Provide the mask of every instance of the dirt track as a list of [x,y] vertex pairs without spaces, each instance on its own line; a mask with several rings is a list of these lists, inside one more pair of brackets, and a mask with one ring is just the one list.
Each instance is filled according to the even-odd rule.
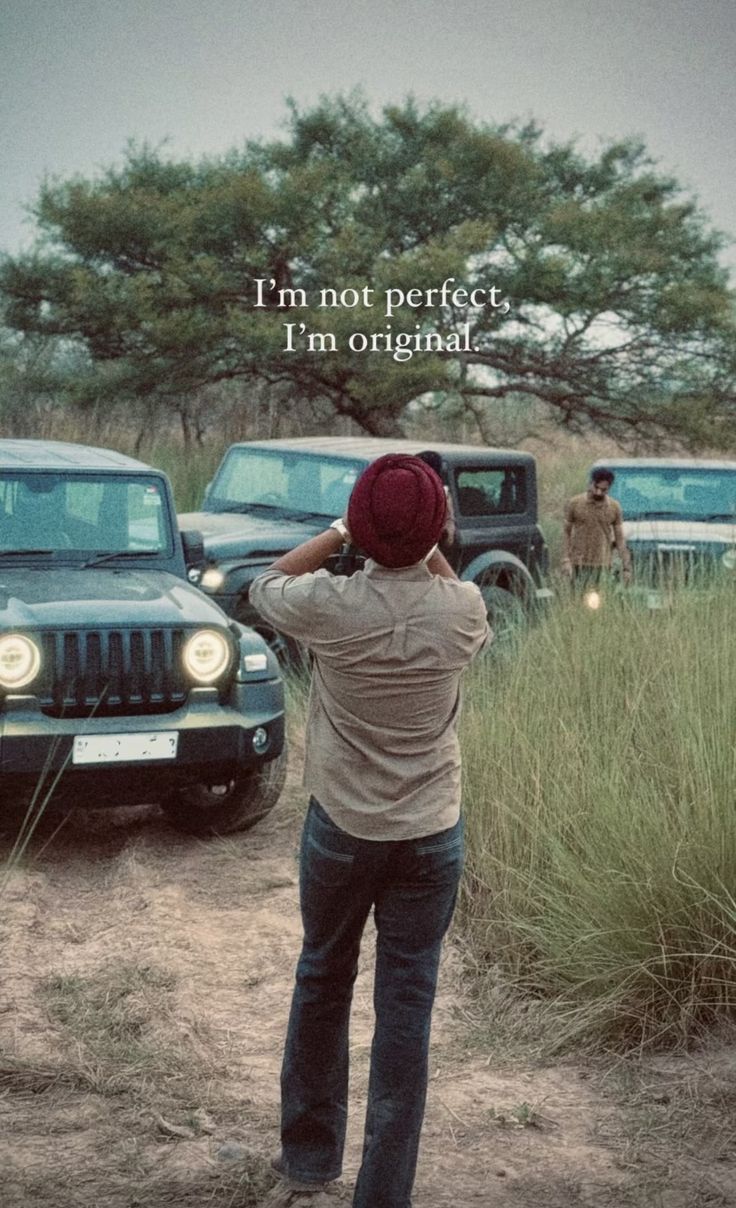
[[[177,835],[152,810],[96,821],[94,833],[77,819],[10,877],[1,896],[2,986],[0,990],[0,1204],[5,1208],[127,1208],[221,1204],[239,1208],[256,1203],[264,1186],[263,1163],[276,1146],[279,1062],[299,935],[295,857],[302,801],[296,756],[285,795],[274,813],[248,834],[207,843]],[[459,974],[459,956],[450,944],[443,965],[435,1025],[429,1104],[414,1203],[416,1208],[486,1205],[490,1208],[628,1208],[699,1208],[736,1205],[736,1133],[733,1122],[736,1051],[654,1062],[646,1073],[650,1102],[637,1081],[635,1114],[622,1105],[619,1079],[570,1063],[553,1066],[500,1064],[468,1039],[473,1016]],[[371,1026],[371,943],[367,933],[354,1008],[352,1105],[345,1178],[355,1175],[360,1146]],[[708,1145],[684,1121],[682,1088],[689,1088],[691,1114],[701,1111]],[[650,1125],[637,1132],[641,1106]]]

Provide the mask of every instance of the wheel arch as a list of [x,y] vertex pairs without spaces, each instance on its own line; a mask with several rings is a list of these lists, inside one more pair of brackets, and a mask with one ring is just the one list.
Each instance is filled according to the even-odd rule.
[[515,555],[507,551],[494,550],[484,552],[472,560],[461,573],[460,578],[465,581],[477,582],[482,579],[489,584],[493,584],[520,598],[526,603],[532,602],[535,586],[531,573],[521,560]]

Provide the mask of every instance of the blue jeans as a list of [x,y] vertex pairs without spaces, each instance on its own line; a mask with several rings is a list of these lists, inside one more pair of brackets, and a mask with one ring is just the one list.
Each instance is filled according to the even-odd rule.
[[282,1071],[282,1169],[289,1177],[305,1182],[328,1182],[341,1174],[348,1105],[348,1038],[350,1010],[362,933],[372,906],[377,933],[374,993],[375,1016],[363,1153],[352,1208],[410,1208],[427,1086],[430,1027],[442,941],[452,918],[463,861],[463,824],[417,840],[379,841],[357,839],[336,826],[312,797],[303,830],[300,863],[300,896],[304,935],[288,1027]]

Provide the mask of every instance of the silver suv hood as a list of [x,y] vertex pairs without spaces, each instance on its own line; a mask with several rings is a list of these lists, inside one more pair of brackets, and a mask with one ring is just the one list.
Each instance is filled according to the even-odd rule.
[[624,521],[623,528],[628,542],[667,543],[689,545],[736,544],[736,522],[708,522],[679,519],[672,517],[657,519],[644,519],[636,521]]

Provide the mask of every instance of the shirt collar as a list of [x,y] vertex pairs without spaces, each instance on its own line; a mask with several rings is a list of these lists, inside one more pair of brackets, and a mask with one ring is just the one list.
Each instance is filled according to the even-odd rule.
[[364,568],[366,574],[374,578],[387,578],[411,580],[418,580],[431,577],[425,561],[423,560],[405,567],[393,568],[384,566],[371,559],[367,559]]

